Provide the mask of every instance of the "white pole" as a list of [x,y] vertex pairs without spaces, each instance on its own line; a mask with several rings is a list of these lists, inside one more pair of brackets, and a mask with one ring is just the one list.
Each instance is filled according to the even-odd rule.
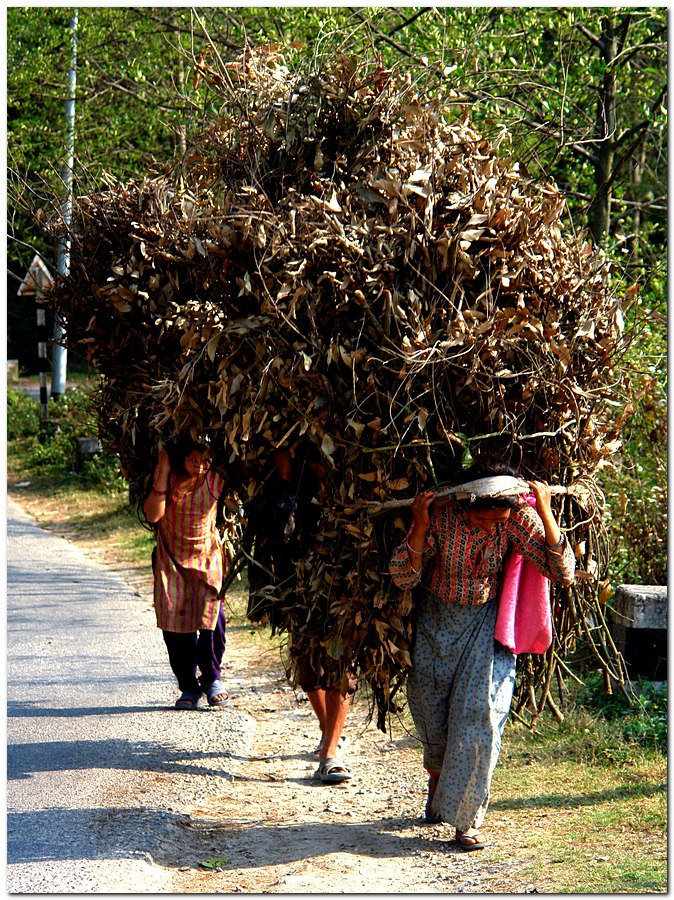
[[[73,179],[75,140],[75,111],[78,10],[74,8],[68,26],[71,31],[72,43],[71,64],[68,75],[68,94],[65,105],[67,126],[66,147],[66,158],[62,171],[62,177],[64,188],[62,208],[64,231],[64,235],[59,239],[57,249],[57,271],[59,275],[68,275],[70,263],[70,240],[69,231],[72,217],[73,195]],[[64,326],[61,317],[57,314],[54,324],[54,343],[52,351],[52,397],[57,398],[64,394],[66,389],[67,351],[60,343],[64,335]]]

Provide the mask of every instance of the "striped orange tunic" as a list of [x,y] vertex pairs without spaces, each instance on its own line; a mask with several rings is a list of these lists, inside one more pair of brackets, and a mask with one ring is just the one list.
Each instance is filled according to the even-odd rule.
[[217,619],[220,602],[218,595],[224,574],[224,553],[216,527],[217,501],[225,480],[216,472],[210,469],[200,487],[186,493],[177,493],[174,479],[170,480],[165,514],[158,522],[157,547],[154,577],[154,604],[158,627],[167,632],[190,633],[200,630],[213,630]]

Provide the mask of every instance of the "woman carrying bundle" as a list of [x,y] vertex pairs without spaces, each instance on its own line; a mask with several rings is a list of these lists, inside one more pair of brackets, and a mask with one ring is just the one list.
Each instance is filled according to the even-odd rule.
[[[518,553],[546,579],[568,585],[573,579],[576,567],[573,553],[551,510],[551,489],[540,480],[529,483],[535,502],[535,509],[518,497],[475,498],[472,502],[444,501],[433,506],[434,492],[419,493],[412,506],[413,521],[406,538],[395,551],[390,566],[393,581],[403,590],[422,585],[416,594],[417,628],[408,693],[409,708],[424,748],[424,765],[429,775],[426,817],[429,822],[446,822],[455,826],[457,843],[464,850],[482,850],[485,841],[479,831],[487,810],[492,775],[500,753],[501,739],[510,708],[515,681],[516,658],[513,652],[495,640],[494,635],[504,566],[508,552]],[[514,475],[512,468],[500,465],[466,472],[465,481],[505,474]]]
[[[221,682],[221,664],[224,653],[226,620],[219,596],[225,566],[223,549],[216,527],[217,504],[225,483],[223,477],[212,469],[207,447],[190,440],[182,440],[172,450],[171,455],[164,449],[160,450],[152,490],[143,506],[149,523],[156,524],[157,545],[153,560],[154,584],[154,603],[158,627],[162,629],[172,670],[177,679],[181,694],[175,705],[177,709],[196,709],[204,692],[211,707],[225,707],[229,697]],[[202,675],[197,678],[197,667]]]

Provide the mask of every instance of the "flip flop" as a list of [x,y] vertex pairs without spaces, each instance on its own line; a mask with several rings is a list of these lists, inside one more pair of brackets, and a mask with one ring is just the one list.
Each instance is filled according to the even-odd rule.
[[321,761],[318,768],[314,774],[314,778],[320,779],[322,783],[329,784],[340,783],[351,779],[352,775],[347,767],[341,759],[329,757]]
[[175,710],[193,710],[197,709],[201,694],[195,691],[186,690],[182,692],[175,704]]
[[[227,707],[229,700],[228,694],[219,680],[217,680],[205,686],[204,690],[207,696],[209,707],[222,708]],[[215,698],[219,697],[222,699],[216,700]]]
[[461,850],[469,852],[484,849],[485,845],[483,837],[478,830],[473,834],[469,834],[462,832],[456,829],[455,840]]

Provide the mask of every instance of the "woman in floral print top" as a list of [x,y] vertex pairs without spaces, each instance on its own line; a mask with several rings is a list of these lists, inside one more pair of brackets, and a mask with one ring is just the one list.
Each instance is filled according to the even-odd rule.
[[[479,829],[487,809],[491,780],[498,756],[514,688],[516,657],[493,638],[505,559],[510,551],[519,553],[549,580],[569,585],[575,573],[574,553],[551,511],[549,486],[536,480],[529,484],[536,501],[536,510],[517,498],[479,499],[470,504],[444,501],[433,508],[434,492],[421,492],[412,505],[413,521],[405,540],[396,548],[389,567],[396,586],[406,590],[420,584],[423,588],[415,594],[417,633],[408,688],[410,710],[424,747],[424,764],[430,775],[426,816],[432,822],[447,821],[456,827],[456,841],[462,849],[475,850],[485,847]],[[501,465],[465,473],[464,481],[501,474],[515,474],[511,468]]]
[[[467,605],[479,605],[496,597],[500,584],[504,559],[511,548],[525,557],[539,571],[552,581],[570,583],[574,573],[574,556],[567,540],[555,551],[546,540],[542,517],[523,501],[514,507],[496,508],[497,516],[491,510],[464,508],[459,504],[445,502],[430,513],[427,528],[417,523],[432,502],[434,492],[426,492],[417,497],[412,508],[414,521],[406,540],[396,550],[391,560],[390,569],[395,582],[402,589],[410,588],[419,583],[423,571],[426,587],[446,602]],[[539,494],[546,489],[541,482],[532,482],[531,486],[539,504]],[[552,537],[556,523],[549,512]],[[559,528],[553,546],[561,539]]]

